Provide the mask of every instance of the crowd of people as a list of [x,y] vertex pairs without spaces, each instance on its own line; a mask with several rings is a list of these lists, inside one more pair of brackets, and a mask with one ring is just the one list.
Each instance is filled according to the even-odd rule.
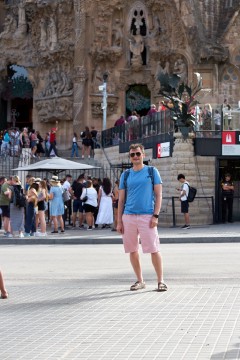
[[55,132],[52,128],[51,132],[46,133],[43,137],[40,132],[33,129],[29,131],[26,127],[20,131],[17,127],[13,127],[0,132],[0,149],[2,155],[19,156],[23,148],[31,148],[31,156],[34,158],[39,158],[43,155],[49,156],[49,152],[51,139],[51,134]]
[[[192,128],[196,131],[200,131],[202,133],[198,136],[209,137],[219,135],[220,129],[228,130],[232,130],[232,120],[231,107],[225,99],[221,107],[214,109],[212,108],[211,104],[207,103],[203,105],[196,105],[192,110],[192,114],[195,118],[195,124]],[[127,134],[125,137],[129,140],[133,140],[134,138],[131,133],[131,125],[136,127],[135,131],[137,131],[139,121],[141,117],[135,110],[126,118],[123,114],[114,122],[114,127],[119,127],[122,125],[127,125]],[[156,119],[156,114],[167,110],[173,108],[173,105],[170,100],[160,100],[158,104],[159,105],[151,104],[150,108],[147,113],[147,118],[152,119]],[[113,139],[119,144],[119,139]],[[223,115],[223,125],[222,122],[222,118],[221,111]]]
[[77,179],[73,181],[72,176],[69,174],[61,181],[58,177],[53,175],[50,180],[37,178],[27,174],[25,181],[25,186],[23,187],[18,176],[10,176],[8,179],[4,177],[0,177],[0,202],[1,224],[4,230],[4,236],[9,237],[17,236],[22,237],[38,236],[36,237],[47,236],[47,221],[49,221],[52,234],[61,233],[65,233],[66,221],[69,216],[69,223],[72,229],[81,229],[92,230],[95,228],[110,228],[116,232],[117,222],[118,188],[118,180],[113,186],[109,178],[98,179],[84,174],[79,175]]
[[[19,128],[15,127],[0,131],[0,154],[6,156],[19,156],[21,153],[23,148],[31,149],[31,158],[40,158],[44,156],[48,157],[53,156],[58,156],[57,141],[58,122],[56,122],[56,126],[51,128],[51,130],[43,135],[34,129],[28,130],[30,129],[24,127],[21,132]],[[82,154],[82,158],[87,157],[89,158],[94,156],[94,149],[100,147],[99,136],[98,132],[93,125],[90,131],[89,127],[85,127],[85,130],[78,136],[76,132],[73,133],[71,153],[71,157],[80,157],[78,152],[81,142]]]

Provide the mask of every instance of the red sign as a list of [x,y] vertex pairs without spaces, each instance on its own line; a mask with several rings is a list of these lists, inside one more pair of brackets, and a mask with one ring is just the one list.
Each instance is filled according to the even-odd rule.
[[170,142],[164,142],[166,143],[161,143],[157,144],[157,158],[168,157],[170,156]]
[[232,145],[236,144],[236,132],[234,131],[223,131],[222,134],[222,144],[225,145]]

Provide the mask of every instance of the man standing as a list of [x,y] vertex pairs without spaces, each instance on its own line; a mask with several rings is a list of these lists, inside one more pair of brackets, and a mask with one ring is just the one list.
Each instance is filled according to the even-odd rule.
[[234,189],[234,185],[231,179],[231,175],[228,173],[226,173],[224,179],[221,184],[222,192],[222,222],[225,223],[226,221],[226,215],[228,215],[227,218],[228,218],[228,222],[231,223],[233,222],[232,218],[233,212],[233,205]]
[[2,211],[3,226],[5,233],[4,231],[4,236],[11,237],[12,237],[10,223],[10,203],[12,195],[12,192],[9,186],[10,184],[11,186],[11,180],[7,181],[5,177],[1,177],[0,180],[1,189],[0,194],[0,207]]
[[50,133],[50,137],[49,139],[50,145],[48,153],[49,158],[51,155],[51,151],[54,150],[55,154],[55,156],[58,156],[58,153],[56,147],[56,133],[58,130],[58,126],[57,128],[58,122],[57,120],[56,123],[56,128],[52,128]]
[[157,229],[159,213],[161,208],[162,198],[162,181],[158,170],[144,165],[143,160],[145,156],[143,144],[132,144],[129,149],[129,156],[133,167],[121,175],[119,189],[118,218],[117,231],[122,234],[124,247],[126,253],[130,253],[130,261],[137,279],[136,283],[131,286],[129,290],[137,290],[145,288],[142,272],[139,254],[139,235],[141,240],[142,249],[144,253],[151,253],[152,262],[157,276],[157,291],[167,291],[167,286],[163,281],[162,259],[159,250],[159,238]]
[[72,219],[73,227],[76,228],[76,224],[77,212],[79,212],[79,227],[80,229],[84,229],[83,220],[83,214],[84,210],[82,200],[79,198],[81,197],[83,188],[85,188],[84,181],[85,183],[85,178],[84,174],[81,174],[76,181],[74,181],[72,186],[73,198],[73,214]]
[[181,192],[180,193],[179,199],[181,202],[181,213],[185,214],[184,215],[185,223],[186,224],[182,226],[182,229],[190,229],[190,225],[189,208],[188,198],[189,190],[189,183],[185,180],[185,176],[183,174],[179,174],[177,178],[177,179],[181,184],[181,189],[176,189]]
[[72,176],[69,174],[67,174],[64,182],[62,186],[64,192],[65,190],[66,194],[66,199],[64,202],[65,207],[64,218],[64,227],[67,217],[67,212],[69,216],[69,225],[71,222],[72,209],[71,202],[71,193],[72,191],[71,186]]

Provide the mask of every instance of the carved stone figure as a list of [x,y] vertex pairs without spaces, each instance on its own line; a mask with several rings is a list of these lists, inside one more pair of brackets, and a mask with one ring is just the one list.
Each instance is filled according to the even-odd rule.
[[164,69],[161,65],[161,62],[159,61],[158,60],[156,70],[154,75],[155,83],[155,89],[157,92],[160,88],[160,86],[159,77],[160,73],[169,74],[169,67],[170,65],[168,61],[165,64]]
[[136,35],[132,35],[131,33],[131,37],[129,40],[130,43],[129,46],[132,56],[131,61],[132,66],[135,67],[142,65],[142,56],[141,56],[144,49],[144,40],[141,34],[139,29],[137,29]]
[[174,65],[173,73],[179,76],[180,78],[180,83],[187,83],[187,67],[183,60],[184,59],[178,58]]
[[123,38],[122,29],[122,25],[120,20],[116,18],[115,23],[112,29],[112,46],[121,47],[122,45],[122,36]]
[[0,34],[0,38],[6,38],[11,37],[14,32],[15,32],[17,28],[17,24],[16,21],[12,15],[8,14],[5,19],[4,26],[4,31]]
[[40,39],[40,47],[41,49],[45,49],[47,45],[47,26],[46,21],[43,17],[40,21],[41,36]]
[[100,66],[98,65],[95,70],[94,72],[93,79],[93,91],[95,92],[99,92],[99,86],[102,85],[103,81],[103,73]]
[[57,46],[58,39],[57,38],[57,30],[56,23],[53,17],[50,18],[49,29],[49,49],[51,50],[55,50]]
[[25,4],[22,2],[20,2],[18,8],[18,25],[16,33],[16,36],[22,36],[26,35],[27,29],[27,23],[26,19]]

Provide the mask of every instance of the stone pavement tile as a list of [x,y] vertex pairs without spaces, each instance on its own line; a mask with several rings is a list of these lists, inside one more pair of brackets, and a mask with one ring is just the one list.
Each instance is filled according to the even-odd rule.
[[[69,284],[65,281],[62,286],[54,282],[50,285],[43,283],[11,287],[11,295],[8,301],[0,302],[1,321],[0,336],[1,360],[16,360],[81,359],[92,360],[123,359],[182,360],[214,360],[224,358],[229,358],[233,354],[239,358],[239,348],[240,320],[239,308],[240,300],[240,288],[236,287],[213,286],[209,287],[195,286],[186,287],[173,286],[167,293],[159,293],[147,289],[140,292],[131,292],[116,284],[108,286],[97,284],[94,289],[82,286],[78,281]],[[155,288],[149,283],[149,289]]]

